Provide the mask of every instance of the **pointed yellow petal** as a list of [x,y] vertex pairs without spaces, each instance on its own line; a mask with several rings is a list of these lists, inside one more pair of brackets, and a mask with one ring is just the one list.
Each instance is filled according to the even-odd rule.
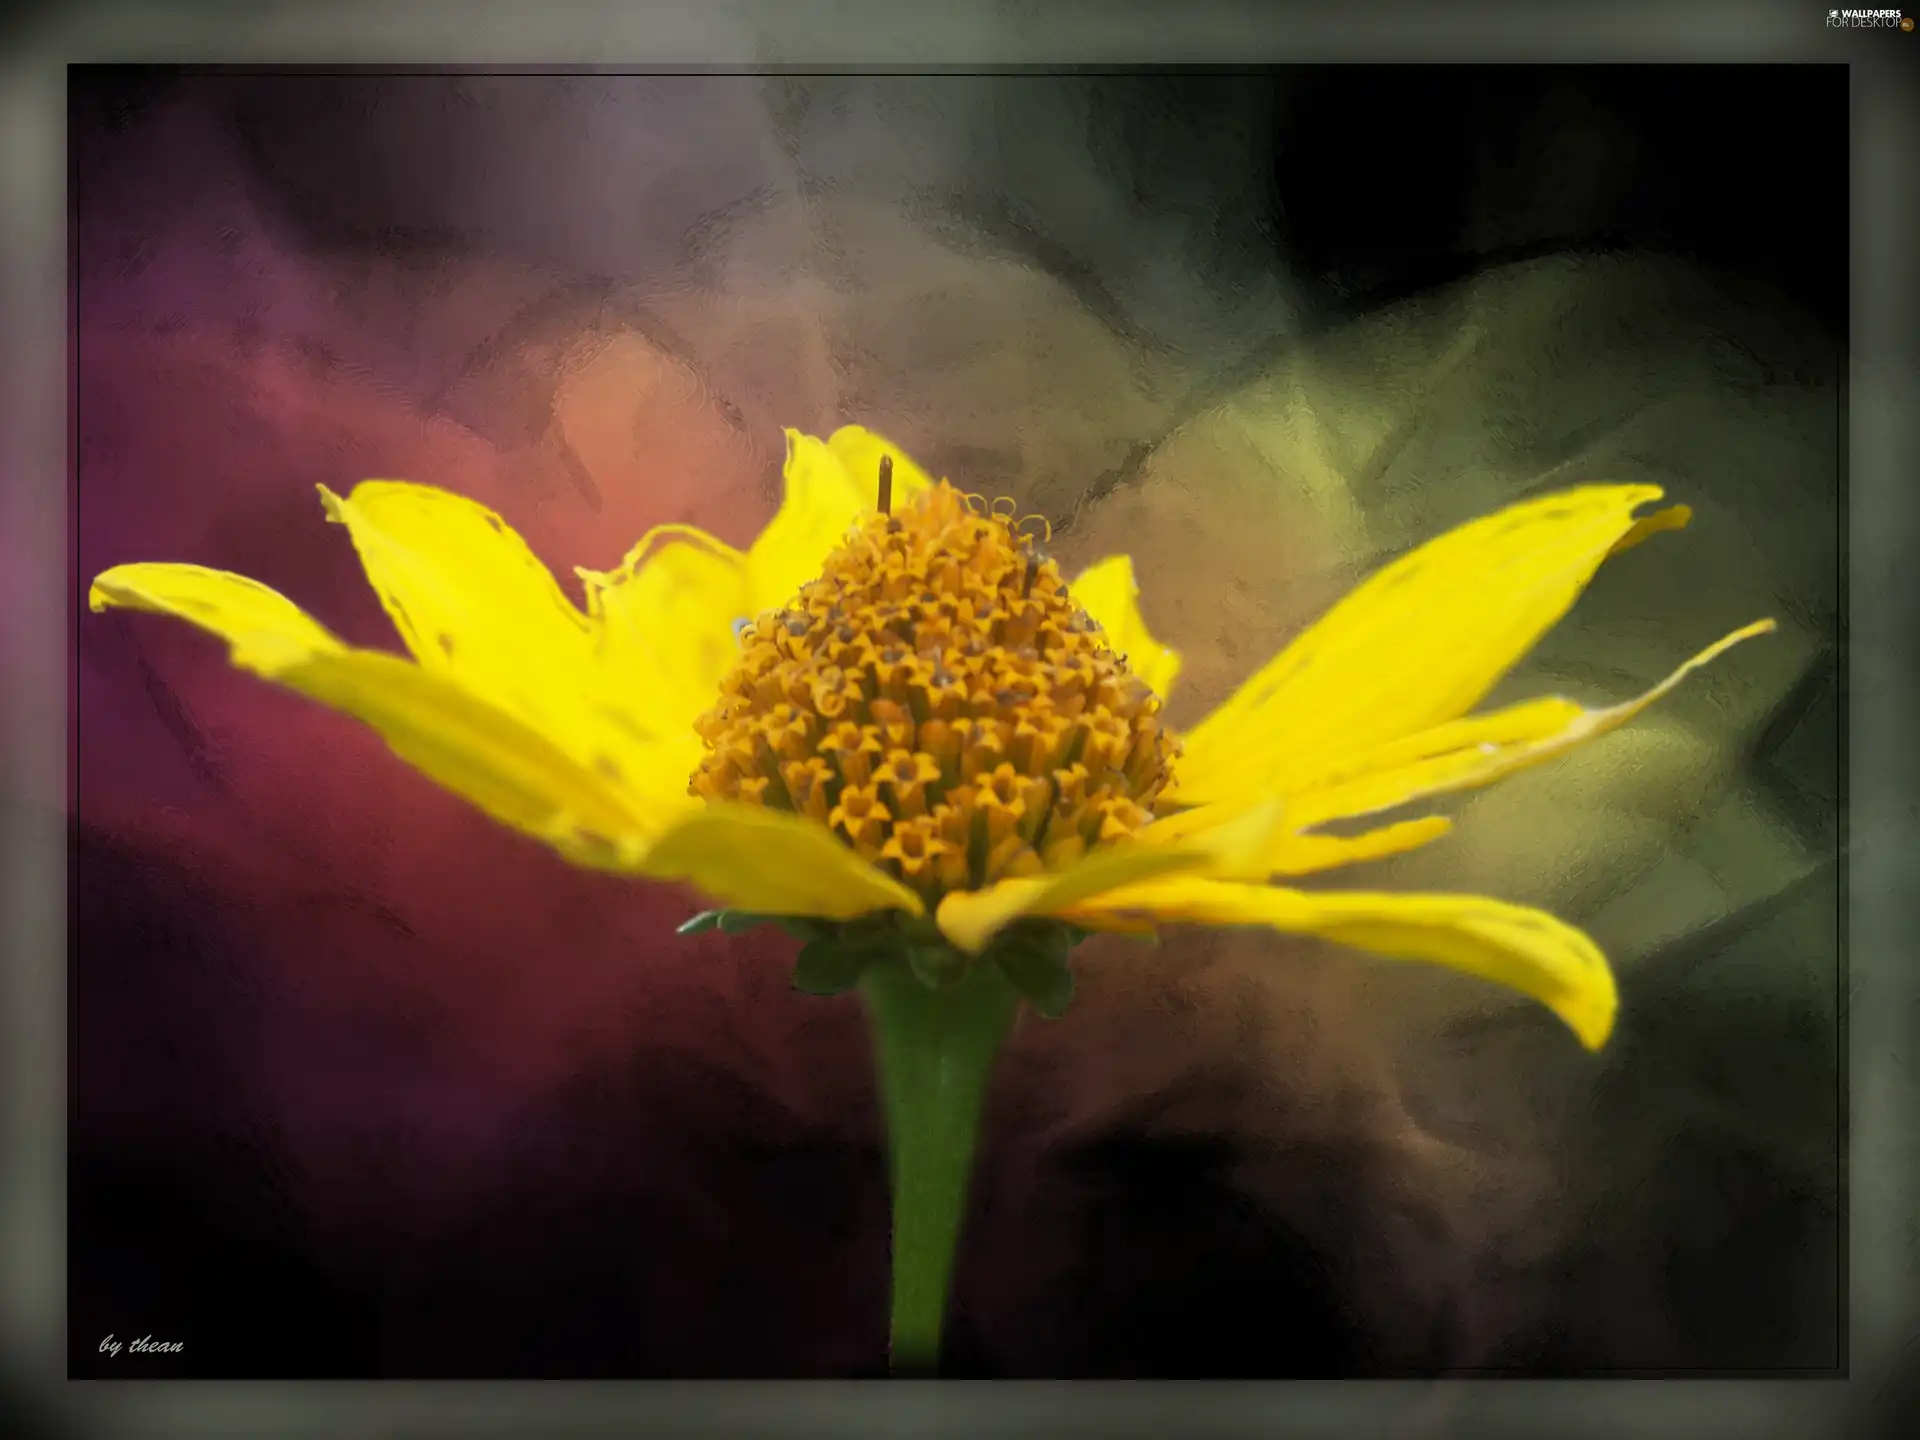
[[1437,726],[1361,756],[1346,776],[1332,777],[1322,788],[1293,798],[1291,814],[1302,829],[1334,819],[1374,814],[1428,797],[1481,787],[1523,768],[1546,761],[1623,726],[1674,689],[1690,674],[1737,644],[1776,629],[1770,618],[1743,627],[1702,650],[1641,696],[1614,706],[1590,710],[1561,697],[1547,697]]
[[934,485],[935,481],[897,445],[862,426],[845,426],[834,432],[826,446],[843,467],[843,471],[869,511],[876,507],[880,462],[883,456],[892,459],[892,499],[895,506],[912,502]]
[[1609,558],[1635,546],[1655,534],[1682,529],[1689,523],[1693,513],[1690,506],[1674,504],[1640,518],[1623,537],[1613,545],[1608,553]]
[[547,843],[578,864],[624,871],[634,870],[654,829],[663,819],[656,806],[626,792],[617,772],[601,773],[579,763],[539,732],[467,690],[396,656],[365,650],[347,650],[288,665],[270,678],[370,724],[402,760],[501,822]]
[[[853,426],[828,442],[788,429],[782,506],[745,554],[689,525],[668,525],[649,532],[614,572],[578,571],[587,587],[588,614],[602,622],[602,659],[683,729],[714,703],[722,677],[738,657],[738,626],[790,602],[877,501],[877,491],[854,483],[832,445],[838,444],[856,456],[878,455],[886,443]],[[920,487],[917,468],[903,458],[896,461],[895,497],[908,497]]]
[[1277,803],[1254,808],[1181,844],[1145,844],[1136,839],[1104,849],[1057,873],[1003,880],[978,891],[953,893],[942,899],[936,916],[941,930],[954,945],[971,955],[983,951],[1004,928],[1029,915],[1056,915],[1105,893],[1156,877],[1185,872],[1238,876],[1247,874],[1253,857],[1270,849],[1280,813]]
[[273,665],[313,653],[345,649],[343,642],[280,593],[259,582],[237,574],[196,565],[173,563],[139,563],[113,567],[96,577],[89,589],[89,608],[97,614],[113,607],[177,616],[219,636],[229,643],[231,662],[238,667],[264,674]]
[[[596,655],[607,700],[623,699],[664,742],[691,742],[693,721],[717,701],[721,679],[740,654],[736,626],[747,617],[751,603],[746,559],[729,546],[693,527],[674,525],[649,532],[614,572],[578,571],[586,590],[589,613],[597,623]],[[693,760],[682,769],[681,781],[692,771]]]
[[856,486],[825,442],[788,428],[783,505],[747,553],[751,589],[748,618],[787,605],[807,582],[817,577],[828,554],[843,543],[858,520],[874,508],[875,495]]
[[[1286,799],[1286,821],[1267,855],[1269,869],[1237,878],[1303,874],[1405,852],[1445,835],[1450,827],[1441,816],[1409,821],[1346,838],[1304,833],[1330,821],[1381,813],[1424,798],[1485,786],[1520,769],[1543,762],[1620,727],[1678,686],[1688,675],[1741,641],[1774,630],[1772,620],[1763,620],[1736,631],[1703,650],[1646,693],[1621,705],[1591,710],[1562,697],[1546,697],[1440,725],[1369,752],[1323,780],[1320,788]],[[1140,833],[1144,842],[1165,844],[1189,842],[1224,824],[1235,823],[1261,802],[1237,798],[1164,816]]]
[[424,669],[453,677],[470,689],[508,702],[520,697],[536,703],[556,683],[576,686],[591,649],[589,622],[567,598],[550,572],[500,516],[468,498],[429,486],[389,480],[369,480],[356,485],[345,500],[319,486],[328,518],[346,527],[369,579],[406,646]]
[[1119,554],[1094,563],[1070,583],[1070,596],[1103,630],[1112,649],[1126,657],[1129,667],[1160,696],[1168,695],[1182,664],[1178,652],[1159,643],[1150,633],[1138,607],[1139,590],[1130,557]]
[[1570,1027],[1586,1048],[1598,1050],[1610,1034],[1618,1004],[1616,984],[1602,952],[1586,934],[1541,911],[1475,895],[1338,892],[1316,894],[1288,889],[1179,877],[1149,882],[1109,894],[1081,908],[1089,919],[1139,919],[1223,926],[1263,926],[1284,932],[1311,935],[1392,958],[1433,962],[1507,986],[1542,1002]]
[[[1309,822],[1295,820],[1291,804],[1272,812],[1286,823],[1268,825],[1264,840],[1242,850],[1240,863],[1215,866],[1210,872],[1214,877],[1258,881],[1277,875],[1300,875],[1390,857],[1428,844],[1450,832],[1451,822],[1443,817],[1424,817],[1345,837],[1302,833]],[[1200,843],[1207,837],[1248,825],[1249,817],[1277,803],[1270,801],[1224,802],[1162,817],[1138,833],[1138,843],[1163,845]]]
[[1056,874],[1002,880],[978,891],[952,893],[942,898],[936,915],[940,930],[959,949],[970,954],[981,953],[1006,927],[1027,916],[1052,914],[1108,891],[1156,876],[1203,867],[1205,860],[1193,852],[1170,846],[1153,847],[1130,845],[1095,854],[1074,867]]
[[690,773],[679,717],[648,714],[652,689],[622,684],[598,663],[595,623],[573,605],[545,566],[501,516],[467,498],[426,485],[376,479],[358,484],[345,500],[319,486],[329,519],[346,527],[367,575],[404,642],[423,669],[467,690],[527,724],[580,763],[602,757],[630,781],[671,801]]
[[660,837],[642,864],[642,872],[655,879],[684,881],[726,905],[759,913],[847,920],[875,911],[901,910],[916,916],[924,913],[924,904],[915,893],[866,862],[822,825],[793,814],[756,807],[715,803],[687,814]]
[[369,723],[404,761],[504,823],[544,841],[579,863],[612,868],[632,868],[656,819],[623,785],[615,758],[600,756],[600,766],[582,763],[553,744],[541,732],[448,678],[394,655],[348,647],[276,592],[242,576],[195,566],[144,564],[117,567],[96,578],[89,595],[91,608],[128,607],[175,615],[227,640],[232,663]]
[[1187,804],[1226,799],[1247,790],[1299,792],[1322,774],[1382,745],[1454,719],[1469,711],[1569,608],[1616,546],[1680,522],[1677,511],[1636,522],[1635,511],[1663,493],[1654,485],[1584,487],[1531,500],[1455,529],[1386,567],[1352,592],[1189,734],[1172,798]]
[[1429,816],[1381,827],[1348,837],[1286,832],[1275,839],[1266,857],[1265,874],[1246,878],[1264,879],[1273,876],[1297,876],[1383,859],[1419,848],[1440,839],[1452,830],[1451,820],[1441,816]]

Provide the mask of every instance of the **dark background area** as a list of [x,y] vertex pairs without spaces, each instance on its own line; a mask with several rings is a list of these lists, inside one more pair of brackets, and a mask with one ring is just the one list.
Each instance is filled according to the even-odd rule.
[[[692,1047],[593,1061],[504,1124],[484,1189],[450,1175],[432,1204],[402,1195],[412,1139],[403,1120],[347,1163],[365,1198],[355,1223],[318,1225],[304,1208],[296,1150],[248,1105],[249,1048],[245,956],[329,937],[404,967],[429,942],[347,890],[300,901],[242,889],[218,863],[90,825],[83,810],[74,842],[69,1261],[70,1366],[76,1376],[129,1374],[97,1357],[100,1335],[186,1340],[169,1376],[638,1376],[876,1374],[884,1370],[885,1227],[880,1135],[859,1105],[866,1061],[857,1019],[836,1015],[817,1036],[845,1109],[827,1115]],[[1291,277],[1310,320],[1324,324],[1512,258],[1583,247],[1668,250],[1768,287],[1843,338],[1846,288],[1845,70],[1345,67],[1225,78],[1191,74],[1090,79],[1094,153],[1144,213],[1181,206],[1200,247],[1193,264],[1228,305],[1248,266]],[[1233,1075],[1196,1071],[1190,1093],[1112,1109],[1098,1126],[1065,1132],[1018,1120],[1042,1074],[1007,1079],[997,1127],[1012,1138],[989,1155],[951,1325],[953,1375],[1248,1376],[1428,1373],[1459,1354],[1459,1301],[1380,1261],[1381,1235],[1439,1228],[1398,1151],[1359,1126],[1344,1141],[1275,1146],[1284,1118],[1258,1137],[1166,1119],[1168,1110],[1205,1113]],[[222,102],[219,120],[243,138],[252,192],[319,252],[500,250],[533,243],[480,222],[428,224],[359,130],[330,126],[313,86],[260,80]],[[126,261],[120,238],[138,231],[113,178],[137,163],[146,125],[191,76],[94,68],[72,80],[80,285]],[[1753,1370],[1794,1353],[1804,1293],[1724,1255],[1705,1273],[1674,1257],[1661,1304],[1724,1315],[1688,1324],[1698,1342],[1672,1365]],[[1075,249],[1072,219],[964,164],[943,178],[940,204],[1157,334],[1179,329],[1120,284],[1118,252]],[[1711,1137],[1683,1153],[1658,1204],[1747,1230],[1754,1255],[1817,1245],[1819,1202],[1750,1154],[1720,1153]],[[1514,1261],[1515,1268],[1563,1267],[1565,1310],[1498,1339],[1482,1368],[1603,1373],[1622,1364],[1605,1340],[1645,1297],[1607,1295],[1602,1253]],[[622,900],[636,924],[671,930],[673,899]],[[785,954],[775,942],[731,942],[746,961],[777,969]],[[445,1021],[430,1010],[393,1022],[435,1036]],[[697,1008],[662,1024],[707,1023]],[[608,893],[579,881],[583,905]]]
[[[1091,154],[1143,214],[1184,207],[1203,217],[1221,249],[1290,272],[1328,317],[1431,288],[1506,260],[1576,247],[1665,250],[1778,288],[1840,336],[1846,327],[1847,69],[1839,65],[1672,66],[1334,66],[1247,72],[1085,76]],[[256,191],[320,249],[463,249],[498,238],[479,226],[420,218],[427,205],[364,145],[366,131],[327,123],[365,103],[321,72],[291,82],[266,76],[231,94],[221,116],[253,158]],[[1069,275],[1100,267],[1049,232],[1072,228],[1040,192],[1024,193],[996,168],[1021,136],[989,133],[988,140],[943,179],[971,224],[1028,244],[1039,261]],[[93,66],[74,72],[72,148],[79,173],[106,175],[155,108],[195,79],[163,67]],[[110,188],[82,186],[88,202],[114,206]],[[999,84],[1051,83],[1032,76]]]
[[1844,337],[1847,294],[1846,70],[1839,66],[1667,66],[1541,68],[1509,66],[1309,72],[1291,127],[1295,148],[1274,166],[1274,199],[1284,255],[1347,304],[1365,304],[1431,287],[1501,261],[1571,247],[1648,249],[1678,254],[1776,288],[1816,314],[1833,334]]

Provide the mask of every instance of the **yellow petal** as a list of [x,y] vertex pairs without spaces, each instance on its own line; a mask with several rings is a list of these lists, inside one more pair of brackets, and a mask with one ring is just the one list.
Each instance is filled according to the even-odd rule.
[[[790,602],[877,501],[877,491],[850,478],[839,450],[862,460],[883,452],[900,453],[859,427],[847,427],[828,442],[788,429],[783,505],[745,554],[692,526],[667,524],[649,532],[613,572],[578,571],[587,588],[588,614],[602,622],[601,657],[661,715],[684,729],[715,702],[721,679],[738,657],[738,626]],[[902,456],[896,459],[895,497],[908,498],[926,485],[917,467]]]
[[854,524],[874,507],[875,495],[856,486],[826,443],[788,428],[782,506],[747,552],[750,586],[747,619],[788,604],[805,584],[818,576],[827,555],[843,543]]
[[[717,701],[720,682],[739,654],[736,626],[751,606],[746,560],[739,552],[694,527],[674,525],[650,531],[614,572],[579,571],[586,591],[589,613],[597,623],[596,654],[609,700],[622,698],[662,740],[690,740],[693,721]],[[681,772],[682,782],[692,771],[691,761]]]
[[1293,798],[1291,814],[1302,829],[1334,819],[1382,812],[1424,798],[1481,787],[1517,771],[1555,757],[1623,726],[1678,686],[1687,676],[1740,642],[1775,630],[1775,622],[1768,618],[1738,629],[1692,657],[1657,685],[1636,698],[1611,707],[1588,709],[1560,696],[1542,698],[1434,727],[1361,756],[1344,777],[1331,778],[1322,788]]
[[[1345,838],[1304,833],[1330,821],[1380,813],[1425,798],[1481,787],[1623,726],[1676,687],[1685,677],[1739,642],[1775,629],[1773,621],[1762,619],[1705,648],[1644,694],[1620,705],[1593,710],[1561,697],[1545,697],[1438,726],[1369,752],[1323,780],[1321,788],[1286,798],[1286,825],[1275,837],[1265,873],[1237,878],[1303,874],[1403,853],[1445,835],[1450,827],[1441,816],[1409,821]],[[1162,817],[1140,833],[1152,843],[1188,842],[1223,824],[1234,823],[1264,801],[1241,798],[1203,806]]]
[[1159,643],[1149,631],[1138,607],[1139,590],[1130,557],[1119,554],[1094,563],[1070,583],[1071,598],[1101,627],[1113,649],[1126,657],[1129,667],[1159,695],[1167,696],[1182,664],[1178,652]]
[[1682,529],[1690,522],[1693,513],[1691,507],[1684,505],[1673,505],[1639,518],[1625,535],[1611,547],[1608,553],[1609,558],[1635,546],[1655,534]]
[[500,821],[551,845],[578,863],[618,869],[634,867],[657,818],[623,786],[615,759],[601,756],[602,770],[566,754],[537,729],[447,677],[391,654],[346,646],[278,593],[245,577],[194,565],[139,564],[114,568],[96,579],[88,596],[93,610],[119,606],[175,615],[227,640],[233,663],[370,724],[407,763]]
[[1029,915],[1053,914],[1107,891],[1153,877],[1204,866],[1204,858],[1172,846],[1152,847],[1131,845],[1096,854],[1067,870],[1054,874],[1002,880],[981,890],[948,894],[941,901],[936,915],[940,930],[958,949],[970,954],[981,953],[1004,928]]
[[1602,953],[1588,935],[1544,912],[1475,895],[1332,892],[1323,894],[1178,876],[1152,881],[1104,896],[1066,917],[1108,920],[1143,919],[1222,926],[1258,926],[1317,937],[1392,958],[1433,962],[1504,985],[1546,1004],[1591,1051],[1601,1048],[1610,1033],[1619,1002],[1614,979]]
[[1663,493],[1652,485],[1586,487],[1537,498],[1459,527],[1384,568],[1346,597],[1189,734],[1171,798],[1189,804],[1225,799],[1246,791],[1299,793],[1322,775],[1371,750],[1451,720],[1471,710],[1569,608],[1613,549],[1683,519],[1676,510],[1638,522],[1634,512]]
[[1027,915],[1056,915],[1107,892],[1161,876],[1190,871],[1239,876],[1246,874],[1252,857],[1269,849],[1280,812],[1277,803],[1252,809],[1181,844],[1146,844],[1137,839],[1100,850],[1061,872],[1003,880],[978,891],[952,893],[941,900],[937,914],[939,928],[956,947],[972,955],[984,950],[1002,930]]
[[114,567],[97,576],[89,590],[89,607],[95,614],[111,608],[140,610],[183,618],[227,640],[233,665],[259,673],[270,673],[270,667],[317,652],[344,650],[344,643],[276,590],[248,577],[197,565],[173,563],[139,563]]
[[527,723],[578,762],[610,764],[635,785],[671,801],[689,774],[683,716],[648,712],[653,686],[635,686],[600,665],[595,623],[572,604],[545,565],[498,514],[461,495],[408,482],[375,480],[359,483],[345,500],[319,486],[328,517],[346,527],[368,577],[405,643],[423,669],[457,684]]
[[901,910],[916,916],[924,913],[924,904],[915,893],[863,860],[822,825],[796,815],[757,807],[714,803],[687,814],[663,834],[643,861],[642,872],[655,879],[684,881],[726,905],[759,913],[847,920],[875,911]]
[[455,678],[468,688],[518,708],[519,701],[538,712],[554,683],[575,686],[591,651],[590,626],[521,537],[494,512],[465,497],[429,486],[386,480],[362,481],[344,500],[324,486],[318,487],[329,519],[346,527],[369,579],[406,646],[423,668]]
[[1287,832],[1277,837],[1267,853],[1264,874],[1246,877],[1264,879],[1270,876],[1297,876],[1383,859],[1419,848],[1445,836],[1453,828],[1450,820],[1441,816],[1429,816],[1381,827],[1351,836],[1335,836]]
[[623,871],[635,869],[653,831],[663,818],[655,807],[623,792],[619,777],[582,766],[536,730],[469,691],[396,656],[365,650],[347,650],[290,665],[271,678],[370,724],[403,760],[443,787],[474,804],[496,820],[544,841],[576,863]]
[[880,462],[883,456],[892,460],[892,500],[894,505],[909,504],[934,485],[935,480],[897,445],[862,426],[848,426],[837,429],[827,442],[827,447],[842,466],[845,474],[868,511],[877,506]]
[[[1283,805],[1276,814],[1286,823],[1268,825],[1263,840],[1242,850],[1238,864],[1226,863],[1212,869],[1213,877],[1259,881],[1277,875],[1301,875],[1397,855],[1433,842],[1451,831],[1451,822],[1443,817],[1424,817],[1344,837],[1302,833],[1308,824],[1294,818],[1292,805]],[[1249,817],[1277,803],[1270,800],[1249,803],[1235,802],[1202,807],[1159,818],[1137,834],[1140,844],[1194,844],[1207,836],[1247,825]]]

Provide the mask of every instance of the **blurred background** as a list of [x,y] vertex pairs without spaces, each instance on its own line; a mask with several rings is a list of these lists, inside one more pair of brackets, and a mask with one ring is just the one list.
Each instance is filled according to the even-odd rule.
[[278,587],[356,642],[392,643],[382,614],[312,488],[389,475],[449,486],[500,509],[559,573],[612,564],[649,524],[685,519],[745,543],[776,503],[782,425],[870,424],[955,481],[1049,515],[1063,564],[1132,552],[1155,630],[1189,657],[1173,715],[1189,723],[1382,558],[1523,494],[1588,481],[1655,481],[1697,512],[1692,527],[1623,555],[1500,694],[1625,698],[1749,618],[1781,620],[1626,732],[1466,802],[1447,842],[1338,882],[1473,889],[1550,907],[1596,934],[1623,977],[1617,1038],[1590,1057],[1546,1014],[1454,975],[1270,937],[1171,933],[1158,948],[1090,942],[1070,1014],[1021,1028],[1001,1069],[956,1282],[947,1369],[969,1377],[1790,1372],[1840,1363],[1839,805],[1846,72],[1823,68],[1335,68],[1237,74],[932,76],[255,75],[76,68],[71,80],[77,387],[76,748],[69,1314],[72,1373],[127,1375],[100,1337],[182,1339],[168,1376],[818,1376],[885,1370],[887,1197],[865,1032],[854,1006],[789,991],[790,941],[675,937],[687,895],[574,872],[408,773],[356,725],[227,669],[218,645],[151,617],[85,615],[85,580],[118,562],[166,558],[234,568]]

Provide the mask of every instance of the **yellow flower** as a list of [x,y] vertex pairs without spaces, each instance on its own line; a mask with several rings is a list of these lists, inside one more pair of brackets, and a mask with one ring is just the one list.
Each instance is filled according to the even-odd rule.
[[[1609,1035],[1618,999],[1606,961],[1589,936],[1543,912],[1475,895],[1315,892],[1273,882],[1411,850],[1447,833],[1438,815],[1354,828],[1352,821],[1493,781],[1619,727],[1729,645],[1773,627],[1765,620],[1726,636],[1637,700],[1597,710],[1555,697],[1470,713],[1577,598],[1605,559],[1653,532],[1686,523],[1683,506],[1638,516],[1662,491],[1649,485],[1590,486],[1529,500],[1445,534],[1373,575],[1184,736],[1161,720],[1180,662],[1144,625],[1130,561],[1113,557],[1067,583],[1026,526],[931,479],[881,437],[852,426],[823,441],[790,431],[783,508],[745,553],[687,526],[651,531],[614,572],[583,572],[584,611],[501,518],[460,495],[381,479],[323,499],[328,517],[345,526],[412,659],[347,645],[277,592],[236,574],[183,564],[119,565],[95,579],[89,603],[173,613],[227,640],[233,663],[362,719],[422,773],[580,864],[693,885],[728,906],[762,914],[845,921],[883,911],[928,918],[956,951],[976,956],[1016,922],[1046,916],[1087,929],[1146,930],[1161,922],[1264,927],[1454,967],[1535,996],[1594,1049]],[[891,513],[875,509],[883,459],[891,468]]]

